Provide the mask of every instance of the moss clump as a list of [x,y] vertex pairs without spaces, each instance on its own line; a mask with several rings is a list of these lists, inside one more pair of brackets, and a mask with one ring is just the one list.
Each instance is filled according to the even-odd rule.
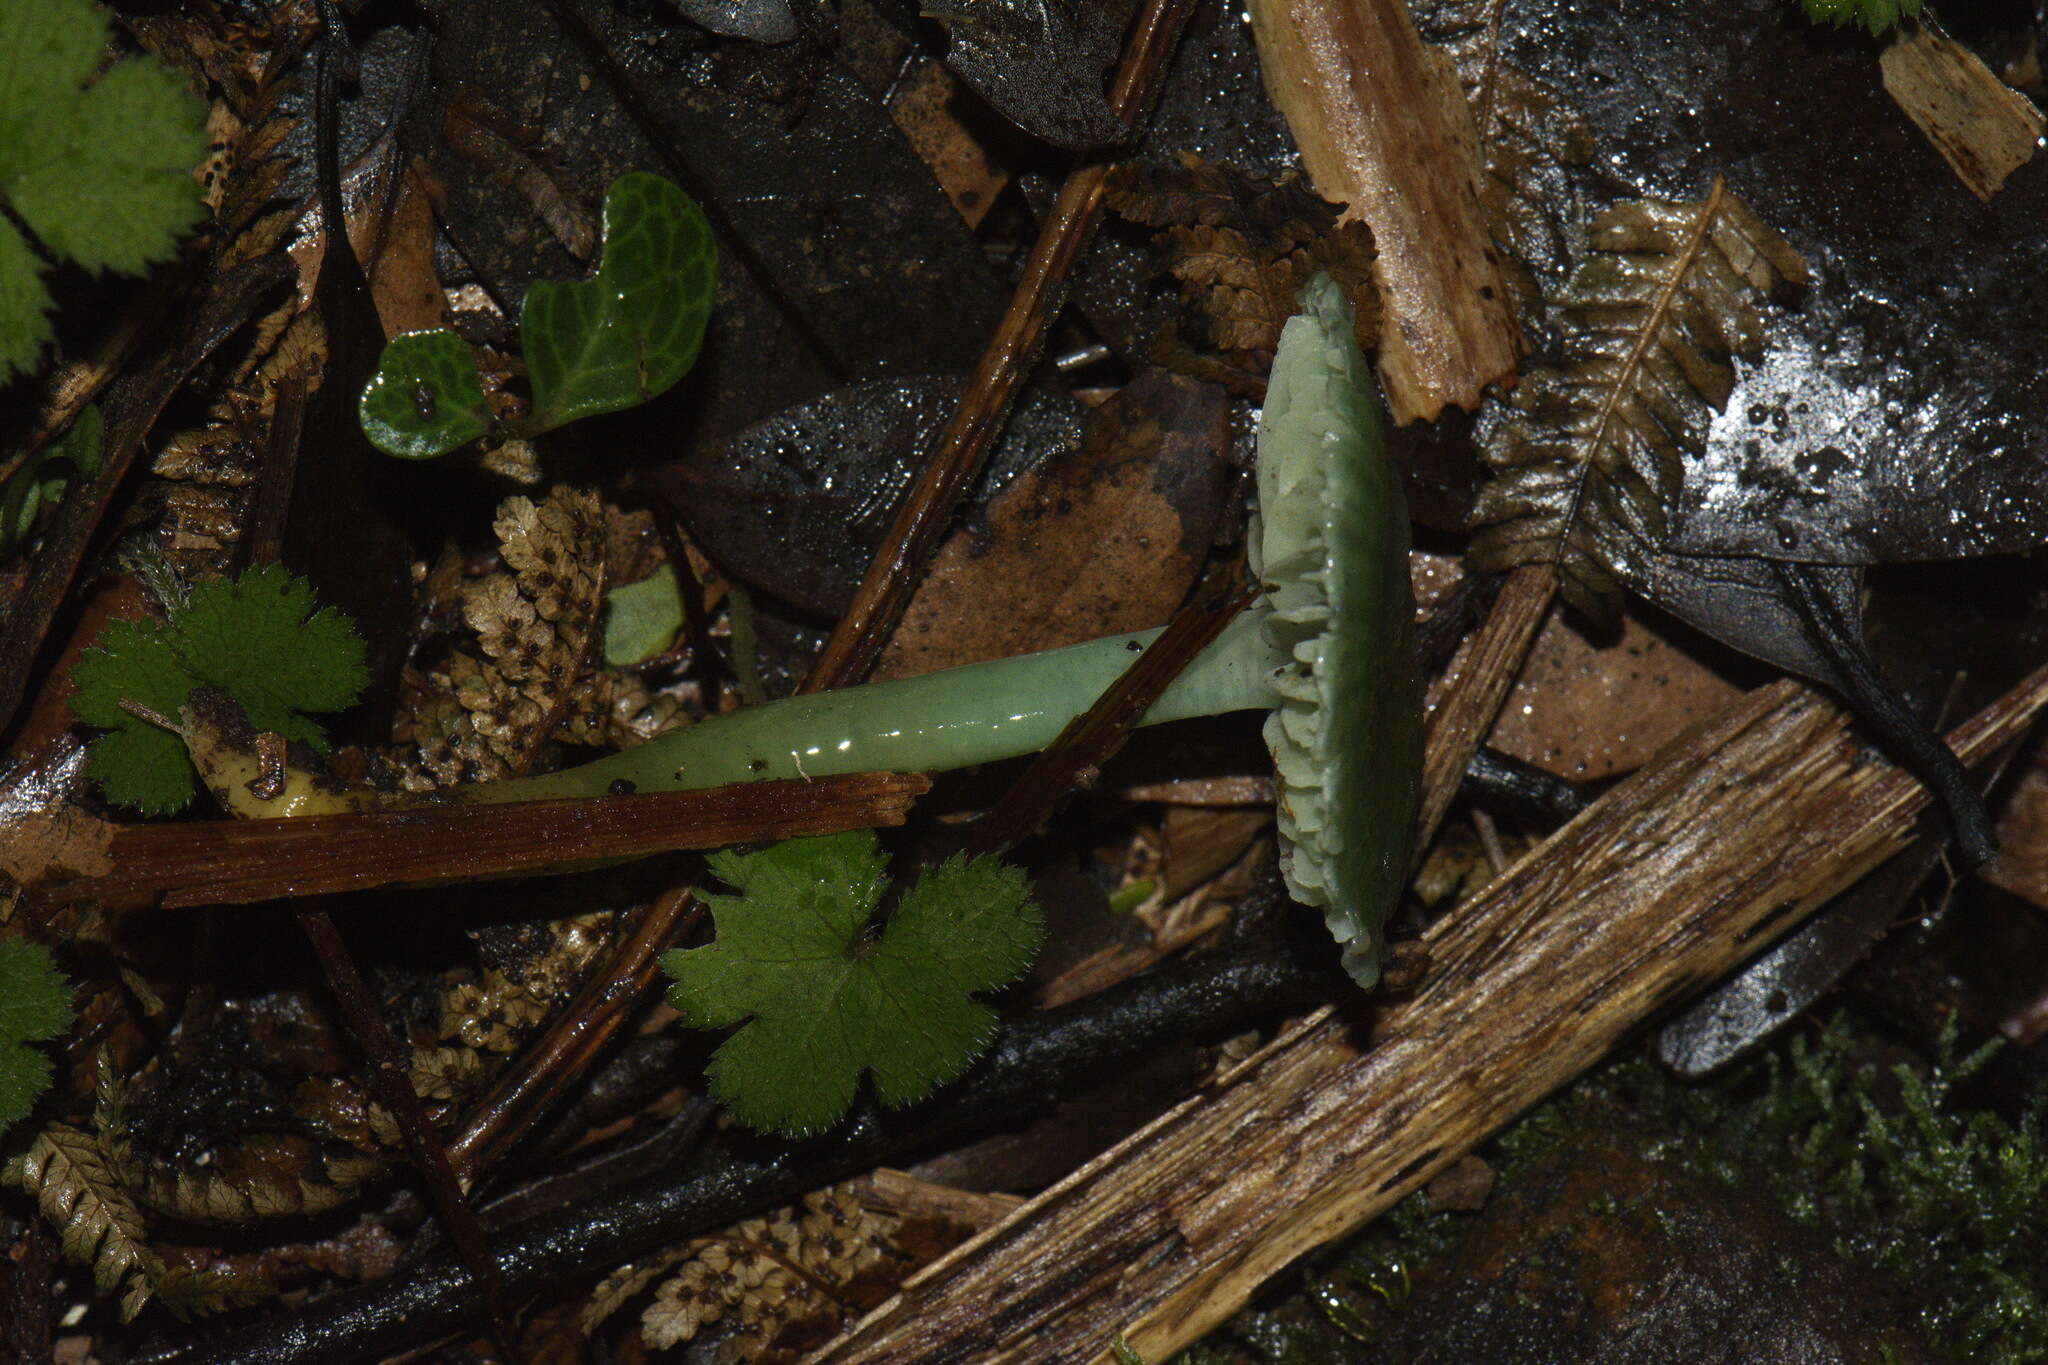
[[[1506,1187],[1580,1134],[1613,1129],[1617,1109],[1662,1136],[1644,1154],[1732,1190],[1764,1191],[1795,1221],[1811,1229],[1850,1264],[1884,1272],[1923,1295],[1916,1314],[1924,1334],[1949,1361],[2005,1365],[2048,1358],[2048,1191],[2048,1146],[2039,1105],[2019,1122],[1957,1104],[1956,1089],[1987,1062],[1997,1043],[1964,1053],[1951,1026],[1930,1062],[1905,1059],[1851,1019],[1839,1017],[1817,1031],[1795,1034],[1731,1073],[1702,1085],[1678,1081],[1648,1061],[1631,1058],[1612,1064],[1505,1132],[1485,1153]],[[1400,1317],[1411,1279],[1422,1286],[1479,1215],[1434,1211],[1420,1194],[1349,1242],[1313,1256],[1281,1297],[1253,1308],[1177,1360],[1184,1365],[1358,1365],[1380,1358],[1370,1346]]]
[[1990,1059],[1999,1042],[1963,1054],[1953,1020],[1945,1029],[1931,1064],[1880,1063],[1847,1018],[1838,1017],[1815,1035],[1793,1037],[1727,1082],[1711,1087],[1685,1087],[1642,1063],[1613,1074],[1620,1096],[1708,1135],[1691,1153],[1674,1141],[1672,1154],[1730,1183],[1762,1180],[1791,1217],[1825,1234],[1845,1260],[1889,1271],[1927,1294],[1919,1316],[1927,1335],[1950,1359],[1996,1365],[2048,1357],[2048,1232],[2048,1148],[2039,1099],[2020,1123],[1957,1105],[1954,1091]]

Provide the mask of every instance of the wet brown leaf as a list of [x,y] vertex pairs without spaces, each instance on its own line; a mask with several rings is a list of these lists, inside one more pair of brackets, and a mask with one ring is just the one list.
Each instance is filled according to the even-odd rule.
[[1020,477],[989,503],[982,525],[958,532],[944,545],[873,673],[876,678],[905,676],[1160,625],[1185,596],[1212,544],[1230,482],[1228,404],[1221,389],[1156,369],[1145,373],[1091,414],[1079,449]]
[[1619,638],[1603,645],[1590,642],[1562,611],[1553,607],[1485,743],[1570,780],[1596,780],[1635,770],[1684,730],[1733,702],[1741,691],[1725,677],[1700,663],[1633,612],[1623,614]]

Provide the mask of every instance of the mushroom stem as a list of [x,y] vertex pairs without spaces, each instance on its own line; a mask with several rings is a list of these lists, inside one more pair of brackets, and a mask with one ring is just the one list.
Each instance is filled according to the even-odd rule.
[[[815,778],[854,772],[947,770],[1033,753],[1049,745],[1071,719],[1086,710],[1157,634],[1157,630],[1107,637],[1073,646],[960,667],[927,675],[798,696],[720,715],[626,751],[560,772],[462,789],[464,800],[494,802],[601,795],[630,782],[634,791],[679,791],[771,778]],[[1260,626],[1270,613],[1260,605],[1241,614],[1164,692],[1141,722],[1149,724],[1245,709],[1270,709],[1276,701],[1268,678],[1288,660]]]

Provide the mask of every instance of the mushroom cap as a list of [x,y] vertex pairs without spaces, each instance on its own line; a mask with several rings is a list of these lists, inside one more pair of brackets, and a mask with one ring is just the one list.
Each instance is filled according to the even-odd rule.
[[1414,647],[1414,601],[1408,567],[1409,523],[1399,475],[1385,451],[1383,420],[1371,371],[1353,336],[1353,310],[1334,281],[1319,273],[1300,293],[1301,312],[1287,321],[1277,350],[1258,432],[1259,517],[1251,536],[1252,563],[1273,609],[1264,626],[1276,648],[1293,662],[1268,678],[1280,701],[1263,730],[1278,776],[1282,873],[1293,897],[1320,910],[1343,951],[1344,969],[1364,988],[1377,983],[1384,946],[1383,927],[1406,880],[1409,845],[1420,794],[1422,695]]

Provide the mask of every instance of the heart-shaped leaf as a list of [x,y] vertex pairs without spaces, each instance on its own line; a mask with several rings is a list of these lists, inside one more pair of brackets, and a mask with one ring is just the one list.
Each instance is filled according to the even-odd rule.
[[467,343],[449,329],[435,329],[404,334],[391,339],[359,401],[359,421],[372,444],[391,455],[408,459],[432,459],[479,437],[486,431],[488,414],[473,355]]
[[531,431],[545,431],[580,418],[635,406],[667,390],[689,370],[698,353],[714,293],[716,253],[710,227],[700,208],[675,185],[656,175],[636,171],[615,181],[605,201],[601,266],[590,281],[534,283],[527,293],[522,314],[522,342],[535,396]]
[[[698,205],[667,179],[637,171],[615,180],[605,200],[602,260],[593,279],[571,282],[538,281],[529,288],[522,314],[522,343],[533,387],[534,412],[515,434],[536,435],[580,418],[635,406],[668,390],[690,369],[698,355],[715,287],[716,251],[707,220]],[[491,423],[470,347],[447,328],[393,337],[359,400],[359,420],[374,446],[407,460],[435,458],[484,435]]]

